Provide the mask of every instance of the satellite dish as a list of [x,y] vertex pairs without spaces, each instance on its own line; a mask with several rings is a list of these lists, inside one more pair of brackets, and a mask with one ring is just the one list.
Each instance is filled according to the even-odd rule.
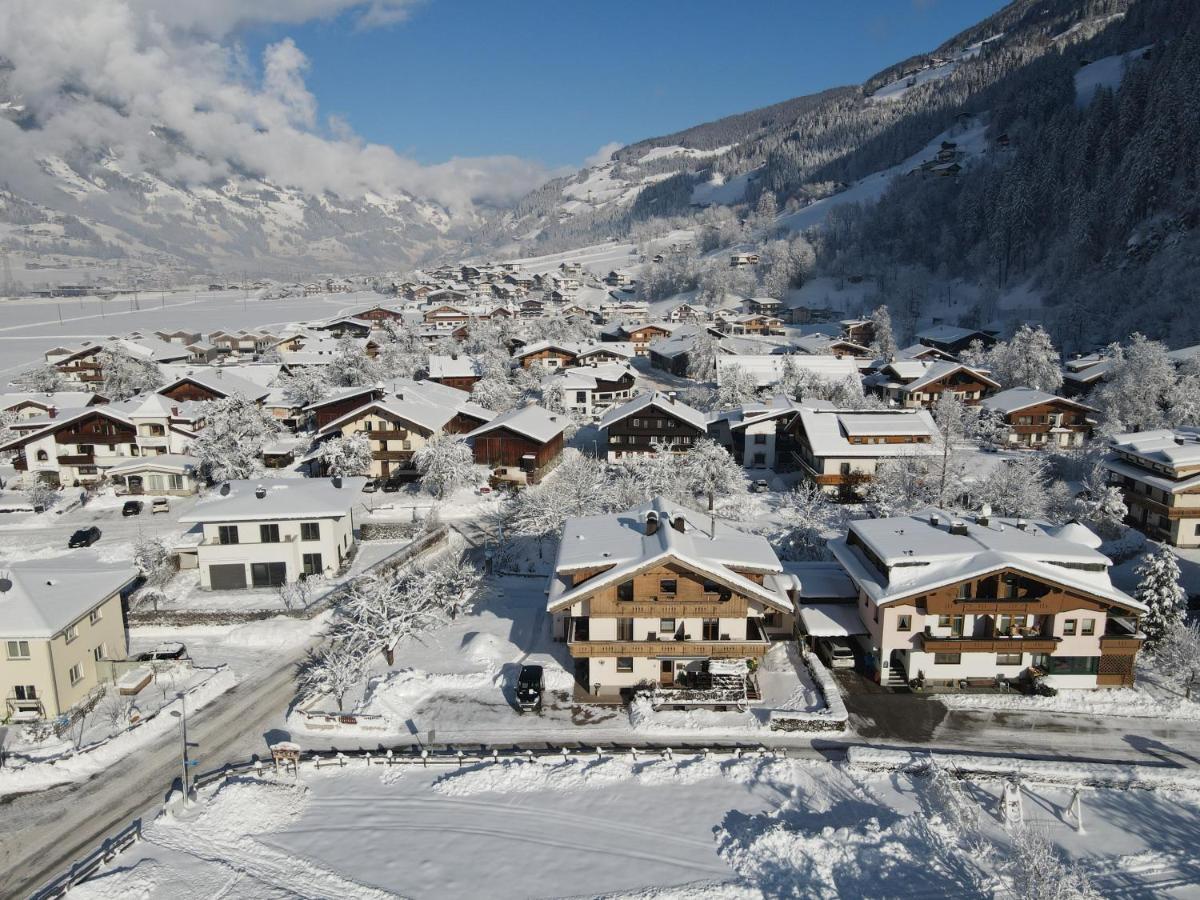
[[9,577],[0,577],[0,593],[6,593],[12,589],[13,583]]
[[230,491],[230,486],[228,482],[223,482],[220,488],[219,492],[221,496],[227,496]]

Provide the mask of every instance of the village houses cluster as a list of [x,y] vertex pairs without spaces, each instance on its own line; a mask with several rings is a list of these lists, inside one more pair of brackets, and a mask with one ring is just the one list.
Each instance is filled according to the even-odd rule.
[[[729,297],[719,305],[644,302],[629,271],[596,272],[569,260],[544,272],[513,264],[465,265],[422,272],[327,319],[272,330],[132,333],[52,348],[25,379],[0,396],[4,456],[38,511],[68,495],[111,488],[133,500],[202,495],[179,521],[189,530],[169,548],[175,569],[196,570],[202,591],[263,590],[341,573],[356,552],[362,493],[395,490],[449,470],[450,487],[515,493],[539,490],[572,446],[616,472],[670,454],[685,468],[694,449],[716,443],[758,491],[796,485],[857,511],[887,472],[946,461],[950,442],[971,442],[993,465],[1107,442],[1106,484],[1121,492],[1128,525],[1175,547],[1200,547],[1200,432],[1177,427],[1099,437],[1089,392],[1105,382],[1105,359],[1067,361],[1059,390],[1005,381],[986,356],[1003,335],[942,324],[920,331],[911,346],[897,347],[880,316],[838,321],[826,310],[787,307],[774,297]],[[1097,688],[1132,684],[1147,604],[1114,587],[1098,534],[1079,521],[1052,521],[954,496],[893,515],[856,515],[826,540],[827,559],[795,560],[756,529],[659,494],[629,509],[567,516],[558,531],[545,612],[573,662],[577,695],[598,702],[628,700],[636,689],[702,690],[744,680],[775,642],[851,649],[879,684],[958,687],[1034,680],[1047,686]],[[127,651],[122,612],[144,575],[133,564],[103,563],[85,549],[63,562],[16,562],[0,572],[0,719],[55,717],[83,701]],[[948,399],[988,424],[987,439],[948,432],[938,412]],[[755,253],[730,259],[733,268],[757,265]]]

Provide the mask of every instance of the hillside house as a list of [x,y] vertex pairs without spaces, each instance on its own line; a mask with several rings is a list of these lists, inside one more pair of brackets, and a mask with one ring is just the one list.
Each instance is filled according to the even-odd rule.
[[938,349],[956,357],[978,340],[986,350],[997,342],[996,333],[941,324],[927,328],[917,333],[918,343]]
[[656,496],[648,504],[617,514],[570,518],[564,524],[549,588],[548,610],[553,617],[555,638],[565,641],[575,666],[576,696],[595,702],[618,702],[629,698],[635,690],[650,688],[668,691],[711,687],[714,673],[731,669],[716,664],[761,659],[775,637],[790,637],[794,609],[789,592],[795,584],[764,537],[744,533]]
[[943,393],[948,391],[968,405],[979,405],[986,397],[1001,389],[1000,384],[983,372],[960,363],[913,360],[897,360],[887,364],[877,372],[863,379],[864,390],[875,394],[894,406],[933,409]]
[[983,400],[982,406],[1004,423],[1008,445],[1024,449],[1062,449],[1082,446],[1094,423],[1089,417],[1096,410],[1077,401],[1028,388],[1017,387],[1004,390]]

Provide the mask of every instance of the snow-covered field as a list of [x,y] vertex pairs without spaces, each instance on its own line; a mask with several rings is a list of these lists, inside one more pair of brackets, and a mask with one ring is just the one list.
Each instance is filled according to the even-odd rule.
[[[299,778],[236,779],[205,791],[191,810],[169,812],[144,828],[144,840],[116,860],[102,875],[71,892],[84,900],[191,896],[376,898],[380,897],[497,898],[593,896],[718,897],[1005,896],[1012,867],[1009,834],[1002,824],[999,781],[940,782],[925,776],[870,772],[813,760],[703,758],[683,755],[671,760],[581,759],[486,764],[455,770],[355,765],[344,769],[304,770]],[[1200,869],[1195,862],[1194,839],[1200,824],[1200,794],[1093,788],[1082,793],[1083,831],[1070,814],[1072,790],[1028,782],[1022,786],[1025,824],[1048,839],[1068,861],[1082,863],[1100,897],[1197,897]]]

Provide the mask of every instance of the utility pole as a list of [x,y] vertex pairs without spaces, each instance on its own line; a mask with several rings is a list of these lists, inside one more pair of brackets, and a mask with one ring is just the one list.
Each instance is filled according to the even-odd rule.
[[183,796],[183,804],[186,808],[189,804],[189,796],[188,777],[189,767],[194,764],[189,760],[188,752],[189,744],[187,737],[186,701],[186,694],[182,693],[178,695],[182,710],[172,710],[171,715],[181,720],[181,785]]

